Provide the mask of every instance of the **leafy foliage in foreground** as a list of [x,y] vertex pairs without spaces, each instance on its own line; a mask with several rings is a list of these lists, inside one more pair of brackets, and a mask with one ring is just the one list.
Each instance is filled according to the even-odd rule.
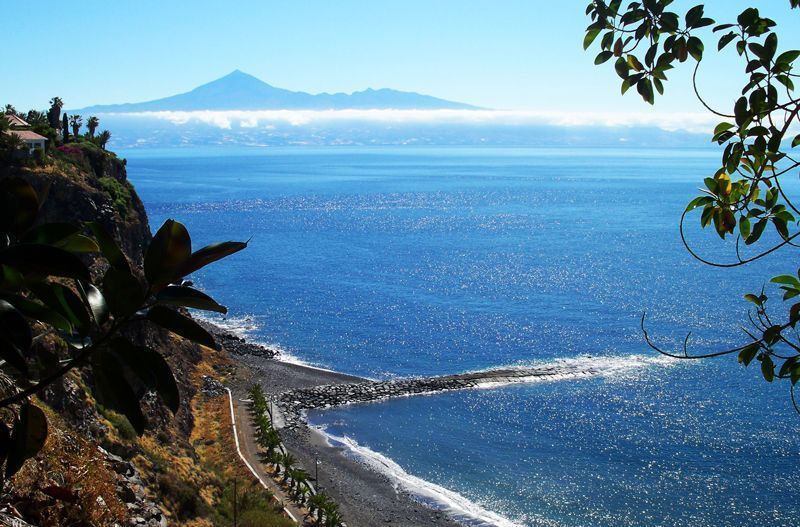
[[[585,31],[584,49],[599,41],[600,50],[594,64],[602,64],[614,59],[614,69],[622,80],[621,91],[624,95],[633,86],[646,103],[654,104],[656,93],[663,94],[668,72],[678,64],[694,61],[693,88],[703,106],[722,120],[713,130],[712,141],[724,147],[719,169],[704,181],[703,193],[688,204],[680,221],[682,241],[692,256],[709,265],[720,267],[741,266],[786,247],[797,247],[799,210],[781,182],[800,166],[796,151],[800,143],[800,103],[795,84],[798,75],[795,66],[800,50],[781,48],[775,22],[751,7],[741,12],[733,22],[719,24],[704,15],[704,5],[695,6],[682,15],[668,10],[673,0],[645,0],[630,3],[623,9],[621,0],[604,1],[594,0],[585,8],[592,21]],[[690,354],[685,343],[682,353],[667,352],[655,345],[644,330],[647,343],[660,352],[677,358],[706,358],[734,353],[745,367],[755,359],[759,361],[764,379],[770,382],[777,378],[790,380],[793,403],[794,387],[800,379],[800,340],[795,330],[800,317],[800,303],[788,303],[780,320],[767,311],[767,297],[763,290],[758,294],[746,294],[745,299],[754,305],[749,328],[743,329],[748,342],[736,348],[708,353]],[[742,64],[746,79],[740,95],[728,109],[717,110],[707,104],[697,87],[697,77],[706,49],[707,40],[697,36],[713,26],[717,52],[733,49]],[[700,256],[688,243],[684,235],[684,222],[688,214],[699,210],[701,228],[711,227],[723,241],[728,236],[735,238],[735,261],[714,262]],[[780,285],[785,303],[800,294],[800,276],[800,271],[772,278],[770,282]],[[745,256],[742,251],[762,240],[771,240],[768,248]],[[790,8],[800,7],[800,0],[790,0]],[[770,230],[775,230],[775,236],[763,236]],[[719,85],[726,79],[717,79]]]
[[[142,435],[146,424],[140,405],[141,396],[152,390],[173,413],[179,409],[180,395],[170,367],[161,354],[124,337],[121,331],[133,323],[153,324],[204,346],[215,347],[212,335],[175,307],[205,309],[224,313],[226,309],[208,296],[184,282],[183,278],[196,270],[245,248],[244,242],[223,242],[193,251],[189,233],[182,224],[168,219],[158,231],[146,251],[143,281],[111,236],[100,223],[92,222],[79,226],[61,223],[35,225],[41,204],[39,195],[25,180],[18,178],[0,179],[0,360],[0,370],[13,381],[12,392],[4,394],[0,406],[13,415],[11,427],[0,421],[0,464],[5,463],[5,479],[15,474],[26,460],[35,455],[43,446],[47,436],[47,420],[43,412],[30,401],[31,397],[76,368],[87,367],[94,381],[93,394],[102,406],[125,416],[137,433]],[[80,255],[99,253],[109,265],[102,277],[94,282]],[[46,334],[57,334],[65,344],[63,353],[56,353],[36,343]]]

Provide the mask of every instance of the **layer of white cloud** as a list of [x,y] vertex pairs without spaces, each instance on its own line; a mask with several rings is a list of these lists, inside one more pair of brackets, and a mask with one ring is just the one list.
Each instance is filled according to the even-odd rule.
[[573,112],[511,111],[477,110],[307,110],[217,111],[166,111],[119,114],[136,117],[162,119],[175,124],[201,123],[229,130],[233,125],[248,128],[269,128],[280,125],[300,126],[318,124],[334,124],[338,122],[350,122],[412,124],[476,124],[499,125],[547,125],[567,127],[588,126],[621,127],[654,127],[669,131],[682,131],[696,133],[706,133],[720,120],[717,116],[701,113],[659,113]]

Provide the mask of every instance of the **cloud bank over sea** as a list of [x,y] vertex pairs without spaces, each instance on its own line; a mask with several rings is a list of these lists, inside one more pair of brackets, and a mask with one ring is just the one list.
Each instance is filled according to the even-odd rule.
[[557,112],[501,110],[403,110],[381,109],[348,109],[344,110],[224,110],[139,112],[106,115],[159,120],[178,125],[193,124],[203,124],[227,130],[234,128],[269,128],[277,125],[306,126],[357,123],[420,125],[463,125],[518,126],[599,127],[649,127],[671,132],[679,131],[700,134],[709,132],[719,119],[712,115],[700,113],[616,112]]

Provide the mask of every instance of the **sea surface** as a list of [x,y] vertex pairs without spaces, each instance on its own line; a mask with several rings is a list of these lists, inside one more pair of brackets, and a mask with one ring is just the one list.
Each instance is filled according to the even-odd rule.
[[[222,148],[127,151],[129,177],[145,203],[154,230],[168,217],[187,224],[196,247],[215,241],[251,238],[249,249],[196,275],[196,283],[231,309],[225,323],[257,341],[280,346],[287,359],[377,379],[464,372],[502,366],[559,363],[594,366],[602,375],[407,398],[312,413],[308,419],[354,455],[394,478],[397,485],[472,525],[574,526],[791,526],[800,519],[800,416],[792,411],[788,382],[765,383],[756,364],[745,370],[733,357],[702,361],[669,360],[646,346],[639,323],[644,312],[650,334],[667,349],[679,349],[688,331],[690,349],[699,353],[741,343],[748,310],[742,294],[759,291],[769,277],[796,269],[795,255],[783,251],[743,268],[720,270],[703,265],[686,254],[678,235],[679,214],[720,161],[717,150],[393,148]],[[734,246],[699,228],[697,212],[689,217],[688,238],[701,252],[727,262],[735,259]],[[766,286],[776,313],[786,312],[777,291]]]

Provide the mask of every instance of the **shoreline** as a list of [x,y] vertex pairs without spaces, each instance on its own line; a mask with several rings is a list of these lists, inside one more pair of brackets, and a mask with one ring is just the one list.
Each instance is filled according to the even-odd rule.
[[[330,445],[327,435],[309,425],[304,418],[280,430],[284,445],[299,461],[309,474],[315,474],[315,464],[319,460],[319,481],[313,484],[336,501],[348,527],[374,527],[378,525],[387,525],[403,527],[463,527],[463,524],[448,517],[445,513],[419,501],[410,493],[400,489],[390,478],[349,455],[347,447]],[[278,360],[278,350],[251,343],[210,321],[200,320],[201,324],[209,330],[237,364],[237,373],[230,386],[235,397],[246,397],[246,391],[254,383],[259,383],[268,395],[276,395],[286,391],[329,384],[361,382],[369,379],[328,370]]]

